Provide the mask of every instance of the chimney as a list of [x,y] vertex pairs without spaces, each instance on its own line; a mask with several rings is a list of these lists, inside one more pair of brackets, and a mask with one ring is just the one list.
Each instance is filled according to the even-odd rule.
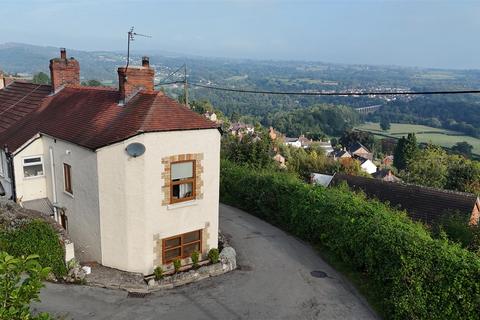
[[67,59],[67,56],[65,48],[61,48],[60,53],[60,58],[55,58],[50,60],[50,70],[51,78],[52,92],[55,93],[62,89],[66,85],[80,85],[80,69],[78,61],[73,58]]
[[154,91],[154,77],[155,73],[154,69],[150,67],[149,61],[149,57],[142,57],[142,66],[136,66],[120,67],[118,68],[119,84],[120,100],[120,104],[125,104],[130,99],[137,93],[142,90],[150,92]]

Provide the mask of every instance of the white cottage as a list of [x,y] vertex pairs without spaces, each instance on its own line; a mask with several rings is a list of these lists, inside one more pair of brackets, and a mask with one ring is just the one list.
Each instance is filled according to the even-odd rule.
[[75,59],[66,57],[66,52],[62,49],[61,56],[50,61],[52,86],[37,85],[15,82],[0,90],[0,182],[7,196],[24,206],[49,214],[67,230],[75,245],[76,257],[83,261],[95,261],[103,265],[127,271],[151,274],[156,266],[169,264],[175,259],[184,259],[185,264],[194,250],[200,251],[205,259],[209,249],[216,248],[218,243],[219,177],[220,133],[215,123],[181,105],[154,88],[154,71],[149,65],[148,57],[143,59],[142,65],[118,69],[119,90],[100,87],[80,87],[79,82],[79,64]]

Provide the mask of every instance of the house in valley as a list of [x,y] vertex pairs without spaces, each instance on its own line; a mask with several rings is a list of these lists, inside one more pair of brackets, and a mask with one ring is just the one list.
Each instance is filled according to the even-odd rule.
[[389,182],[401,182],[402,180],[393,174],[392,170],[390,169],[381,169],[372,174],[372,175],[374,178]]
[[360,162],[360,166],[363,171],[369,174],[372,174],[376,172],[377,171],[377,167],[370,159],[366,159],[361,157],[354,158]]
[[354,142],[356,143],[351,144],[347,149],[352,156],[353,157],[359,157],[373,161],[373,154],[370,150],[360,143],[358,142]]
[[156,266],[169,267],[175,258],[187,263],[192,252],[199,251],[204,259],[209,250],[218,246],[220,135],[217,124],[194,112],[154,88],[154,72],[147,57],[142,58],[142,66],[118,67],[119,88],[80,87],[80,65],[74,58],[68,58],[63,48],[60,57],[50,60],[52,85],[37,85],[29,83],[14,82],[0,90],[0,182],[6,195],[27,208],[34,208],[49,215],[65,228],[75,244],[75,255],[82,261],[95,261],[106,266],[132,272],[151,274]]
[[392,206],[406,211],[412,219],[421,221],[425,223],[430,224],[440,221],[445,215],[458,214],[464,215],[471,225],[478,225],[480,214],[480,201],[478,197],[473,194],[440,189],[433,188],[416,185],[397,182],[398,183],[389,182],[376,179],[350,175],[340,173],[336,173],[328,186],[334,186],[345,183],[353,190],[364,192],[367,197],[389,203]]

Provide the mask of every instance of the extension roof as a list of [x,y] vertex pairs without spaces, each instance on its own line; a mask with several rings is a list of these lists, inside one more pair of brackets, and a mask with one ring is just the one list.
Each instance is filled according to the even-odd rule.
[[377,199],[383,202],[387,201],[393,206],[407,211],[408,215],[413,219],[422,221],[428,224],[440,220],[443,215],[457,212],[470,218],[470,223],[478,224],[478,209],[480,209],[480,202],[477,196],[473,194],[432,188],[404,183],[394,182],[388,182],[377,179],[349,175],[337,173],[334,176],[330,185],[334,186],[346,182],[350,188],[356,191],[363,191],[367,197]]
[[40,107],[40,105],[44,98],[50,94],[51,90],[50,86],[46,85],[40,85],[24,82],[19,82],[17,81],[0,90],[0,137],[3,132],[18,122],[23,118]]
[[10,150],[16,150],[21,146],[38,134],[45,134],[60,139],[94,150],[110,144],[122,141],[141,133],[148,132],[209,129],[219,128],[217,124],[194,112],[158,91],[150,92],[142,91],[138,93],[124,106],[119,106],[120,95],[118,91],[114,89],[101,87],[85,87],[75,86],[65,88],[59,92],[43,99],[39,106],[37,100],[30,103],[24,103],[25,109],[32,109],[28,114],[22,117],[8,127],[0,136],[0,146],[7,144]]

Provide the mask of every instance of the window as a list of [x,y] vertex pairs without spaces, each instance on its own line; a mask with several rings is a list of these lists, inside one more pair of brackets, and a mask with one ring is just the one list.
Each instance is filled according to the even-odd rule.
[[24,177],[27,178],[31,177],[44,176],[42,156],[36,156],[34,157],[23,158],[23,167]]
[[184,161],[182,162],[175,162],[171,164],[171,203],[173,203],[191,200],[195,198],[195,161]]
[[64,163],[64,183],[65,191],[71,194],[73,194],[72,184],[71,173],[71,166],[68,164]]
[[163,239],[162,248],[163,265],[164,264],[171,262],[176,259],[180,259],[190,257],[193,252],[196,251],[201,252],[201,230],[198,230],[173,237],[165,239]]

